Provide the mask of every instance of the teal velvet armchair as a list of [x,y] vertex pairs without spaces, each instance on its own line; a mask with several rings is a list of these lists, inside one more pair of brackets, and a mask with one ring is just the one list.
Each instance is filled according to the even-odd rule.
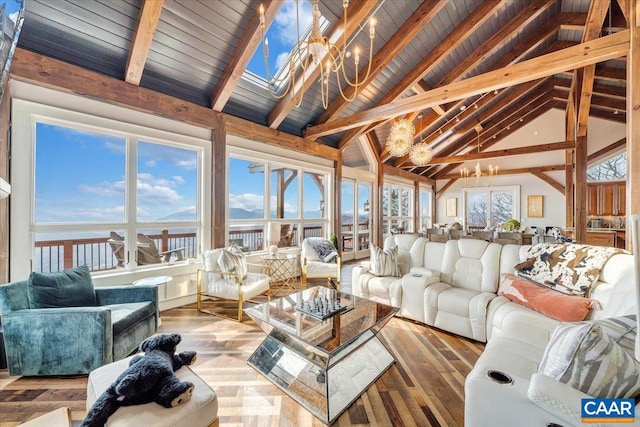
[[159,313],[157,287],[153,285],[125,286],[95,288],[95,305],[81,307],[31,308],[28,287],[29,280],[0,285],[0,320],[3,328],[7,362],[10,375],[38,376],[87,374],[92,370],[107,363],[123,358],[136,351],[141,341],[155,333],[158,325]]

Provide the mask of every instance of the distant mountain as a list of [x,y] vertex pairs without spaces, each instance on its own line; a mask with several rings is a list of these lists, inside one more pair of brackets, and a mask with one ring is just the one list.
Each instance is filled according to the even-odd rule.
[[229,208],[229,217],[232,219],[263,219],[264,214],[262,209],[256,209],[251,211],[240,208]]
[[196,219],[196,208],[192,207],[181,211],[176,212],[159,219],[160,220],[174,220],[181,221],[190,220],[192,221]]

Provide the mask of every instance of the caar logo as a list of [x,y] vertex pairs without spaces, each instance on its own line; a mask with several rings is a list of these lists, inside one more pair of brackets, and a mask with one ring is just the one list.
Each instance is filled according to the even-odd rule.
[[590,399],[581,399],[581,417],[583,423],[596,422],[619,423],[634,422],[635,414],[635,404],[634,399],[630,398],[624,399],[600,399],[596,398]]

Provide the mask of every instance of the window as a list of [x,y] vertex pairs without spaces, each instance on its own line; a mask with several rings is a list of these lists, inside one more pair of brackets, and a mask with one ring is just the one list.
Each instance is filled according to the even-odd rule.
[[617,155],[588,168],[587,173],[587,181],[599,181],[622,180],[626,179],[627,171],[627,165],[626,152]]
[[313,236],[327,236],[328,215],[331,197],[328,192],[329,170],[321,167],[315,168],[306,162],[299,162],[293,159],[283,164],[282,157],[267,155],[256,156],[253,152],[239,148],[230,148],[228,158],[228,242],[237,244],[244,251],[264,250],[271,245],[282,247],[298,245],[303,238]]
[[512,218],[519,219],[519,187],[476,188],[464,190],[465,224],[467,228],[476,229],[482,229],[487,227],[494,228],[492,227],[500,228],[502,224]]
[[383,185],[383,198],[382,202],[383,210],[383,235],[387,235],[399,229],[404,229],[405,232],[413,231],[413,197],[414,191],[413,186],[388,183]]
[[420,188],[419,192],[420,210],[419,209],[420,215],[419,221],[420,227],[420,231],[432,228],[432,201],[433,193],[431,189]]
[[31,172],[33,177],[18,185],[16,202],[32,207],[29,213],[21,212],[24,217],[12,222],[12,237],[30,242],[22,247],[31,270],[42,272],[53,272],[85,264],[94,272],[131,271],[156,265],[172,264],[198,256],[202,243],[204,216],[203,205],[204,177],[203,166],[209,143],[202,140],[134,126],[45,106],[18,102],[15,112],[16,132],[32,142],[32,148],[23,146],[17,149],[14,166]]

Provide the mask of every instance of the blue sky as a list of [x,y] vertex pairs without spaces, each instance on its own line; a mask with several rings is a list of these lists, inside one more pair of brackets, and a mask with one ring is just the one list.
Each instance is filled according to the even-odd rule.
[[[294,46],[297,40],[296,17],[296,4],[294,0],[286,0],[276,16],[272,24],[267,31],[267,37],[269,44],[269,66],[272,74],[276,73]],[[311,26],[312,18],[311,13],[313,9],[312,5],[309,1],[301,0],[299,4],[300,34],[305,35]],[[247,67],[248,70],[266,79],[267,75],[265,68],[263,53],[263,45],[261,43]]]
[[3,2],[6,6],[5,7],[6,14],[10,16],[18,11],[24,0],[8,0],[0,2],[0,7]]
[[[125,153],[126,147],[124,138],[109,135],[82,131],[38,122],[36,126],[36,222],[49,222],[125,221]],[[195,219],[195,209],[197,198],[197,155],[195,151],[165,146],[142,141],[138,145],[138,174],[137,191],[139,220],[154,220],[182,212],[181,219]]]
[[[243,209],[249,211],[260,209],[264,206],[264,176],[263,172],[250,173],[248,167],[253,162],[246,160],[231,158],[229,168],[230,179],[229,186],[230,190],[229,203],[229,207]],[[305,212],[315,211],[319,211],[320,205],[321,195],[316,185],[309,175],[305,173],[303,180],[303,190],[304,208]],[[297,187],[299,179],[295,178],[285,192],[285,218],[293,218],[298,217],[297,205],[298,193]],[[275,179],[273,177],[272,181],[271,194],[275,193]],[[272,209],[276,204],[276,198],[272,195],[271,199]],[[275,174],[276,173],[272,172],[272,178]]]

